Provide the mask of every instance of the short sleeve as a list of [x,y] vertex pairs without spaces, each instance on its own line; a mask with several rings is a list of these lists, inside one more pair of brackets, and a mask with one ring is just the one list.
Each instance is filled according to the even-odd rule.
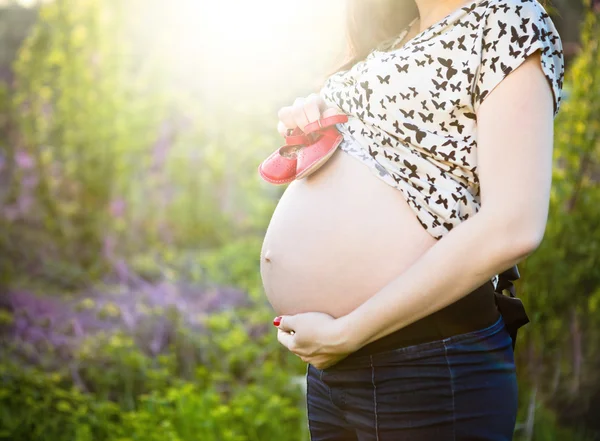
[[554,117],[556,117],[560,107],[564,76],[564,59],[562,42],[553,22],[541,4],[536,0],[492,0],[483,23],[480,63],[475,75],[472,99],[475,112],[495,87],[511,72],[521,65],[527,57],[539,49],[541,53],[541,66],[552,90],[554,102]]

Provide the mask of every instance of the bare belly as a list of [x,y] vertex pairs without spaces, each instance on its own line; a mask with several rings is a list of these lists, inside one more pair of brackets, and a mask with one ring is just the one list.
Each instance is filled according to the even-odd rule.
[[293,182],[287,187],[274,212],[263,242],[260,267],[262,280],[267,298],[278,315],[313,311],[324,312],[336,317],[345,315],[357,307],[405,270],[437,241],[424,230],[399,190],[390,186],[372,174],[371,169],[339,148],[323,167],[307,178]]

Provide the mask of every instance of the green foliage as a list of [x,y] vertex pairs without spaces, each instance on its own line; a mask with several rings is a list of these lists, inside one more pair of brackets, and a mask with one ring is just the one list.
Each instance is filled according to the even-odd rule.
[[[540,247],[520,265],[523,277],[518,283],[518,290],[528,309],[532,323],[522,330],[517,353],[523,394],[528,393],[528,386],[538,387],[538,401],[559,411],[562,407],[569,409],[569,413],[581,416],[594,411],[588,408],[589,397],[598,391],[600,378],[597,373],[600,326],[597,311],[600,299],[600,188],[598,184],[600,164],[600,53],[597,36],[600,32],[600,20],[598,14],[589,10],[582,26],[582,49],[565,75],[565,100],[555,122],[555,163],[549,217],[544,239]],[[536,438],[544,440],[562,439],[550,414],[541,413],[535,421]]]
[[302,398],[299,388],[286,390],[284,396],[277,393],[281,391],[269,385],[251,385],[233,390],[227,398],[216,387],[183,382],[169,388],[157,389],[139,398],[136,410],[126,411],[113,402],[96,398],[73,387],[60,375],[31,370],[4,363],[0,367],[0,438],[15,441],[61,441],[65,440],[82,441],[161,441],[165,440],[192,441],[249,441],[269,439],[288,439],[292,441],[306,441],[306,414],[296,403]]

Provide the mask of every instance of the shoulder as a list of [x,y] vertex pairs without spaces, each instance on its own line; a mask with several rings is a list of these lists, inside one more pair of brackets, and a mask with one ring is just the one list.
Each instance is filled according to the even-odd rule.
[[521,65],[529,56],[540,50],[540,65],[552,89],[554,96],[554,114],[556,115],[560,106],[564,75],[564,58],[561,38],[551,18],[543,6],[536,0],[484,0],[485,10],[480,19],[480,29],[478,33],[481,37],[479,52],[481,56],[474,91],[474,101],[476,108],[502,79]]
[[[511,26],[521,33],[532,32],[530,33],[540,32],[543,30],[556,32],[556,29],[550,16],[542,4],[536,0],[485,0],[482,4],[484,11],[481,22],[486,33],[494,29],[506,29],[510,37]],[[542,39],[548,35],[541,35]]]

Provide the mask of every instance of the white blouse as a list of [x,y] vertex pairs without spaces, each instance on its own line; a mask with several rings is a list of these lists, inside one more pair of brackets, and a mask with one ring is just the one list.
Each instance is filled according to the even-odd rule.
[[[479,210],[481,204],[477,165],[477,109],[497,84],[537,50],[541,50],[541,67],[553,91],[555,117],[560,106],[564,75],[564,62],[562,42],[553,22],[541,4],[535,0],[472,0],[464,6],[455,10],[396,49],[386,50],[402,39],[416,18],[392,42],[384,43],[348,70],[335,73],[326,80],[320,92],[327,104],[338,108],[349,116],[348,122],[336,125],[344,138],[339,148],[366,164],[376,176],[401,191],[424,229],[438,240],[457,225]],[[492,280],[496,287],[498,279],[496,275]]]

